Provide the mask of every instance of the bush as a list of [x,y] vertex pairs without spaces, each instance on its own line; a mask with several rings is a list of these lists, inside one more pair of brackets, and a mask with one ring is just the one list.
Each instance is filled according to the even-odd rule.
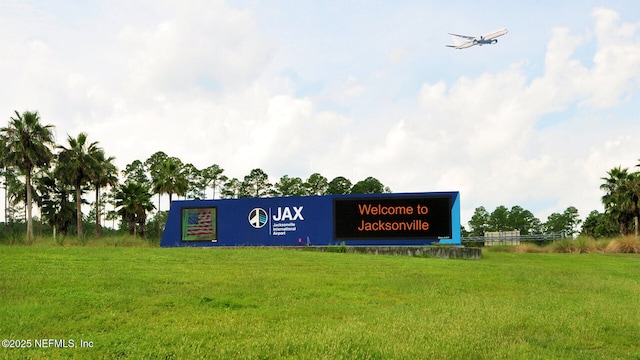
[[548,248],[538,246],[537,244],[531,243],[524,243],[524,242],[514,247],[514,252],[519,253],[544,253],[549,252]]
[[612,240],[608,244],[604,249],[604,252],[609,253],[640,253],[640,240],[632,236],[627,236],[622,238]]
[[592,238],[584,237],[578,237],[578,238],[574,240],[576,247],[577,252],[580,253],[589,253],[596,252],[597,250],[596,244],[594,240]]
[[576,252],[575,244],[574,243],[573,239],[565,239],[567,238],[556,241],[549,245],[550,251],[554,253],[572,253]]
[[553,242],[550,246],[551,252],[560,253],[589,253],[596,252],[598,248],[595,241],[593,239],[586,237],[579,237],[575,239],[568,238]]

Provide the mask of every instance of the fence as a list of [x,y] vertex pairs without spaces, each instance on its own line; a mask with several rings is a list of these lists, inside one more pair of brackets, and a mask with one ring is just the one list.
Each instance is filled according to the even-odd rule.
[[487,236],[477,236],[463,237],[461,240],[462,243],[481,243],[486,246],[501,245],[517,245],[523,242],[546,242],[558,240],[566,237],[565,233],[559,233],[555,234],[543,234],[523,235],[503,234]]

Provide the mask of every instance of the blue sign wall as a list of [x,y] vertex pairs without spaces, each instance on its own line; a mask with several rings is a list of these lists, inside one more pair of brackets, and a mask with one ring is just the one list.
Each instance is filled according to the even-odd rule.
[[435,192],[431,193],[417,193],[288,197],[173,201],[161,242],[161,247],[192,246],[299,246],[303,245],[324,246],[344,243],[351,246],[360,245],[427,245],[433,243],[461,245],[459,192]]

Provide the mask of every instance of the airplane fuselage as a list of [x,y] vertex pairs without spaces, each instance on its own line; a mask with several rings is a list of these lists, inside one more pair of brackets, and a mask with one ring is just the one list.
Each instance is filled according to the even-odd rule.
[[508,30],[506,29],[500,29],[488,34],[482,36],[482,38],[487,39],[485,40],[493,39],[506,34],[508,33]]

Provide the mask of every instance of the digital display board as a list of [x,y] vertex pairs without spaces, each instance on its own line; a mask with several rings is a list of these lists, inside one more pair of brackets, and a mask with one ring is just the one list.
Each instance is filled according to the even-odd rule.
[[208,207],[206,208],[181,208],[181,241],[217,241],[217,207]]
[[410,239],[415,238],[450,239],[452,235],[451,201],[449,196],[434,196],[432,197],[375,198],[356,198],[334,199],[334,238],[339,240],[344,239]]

